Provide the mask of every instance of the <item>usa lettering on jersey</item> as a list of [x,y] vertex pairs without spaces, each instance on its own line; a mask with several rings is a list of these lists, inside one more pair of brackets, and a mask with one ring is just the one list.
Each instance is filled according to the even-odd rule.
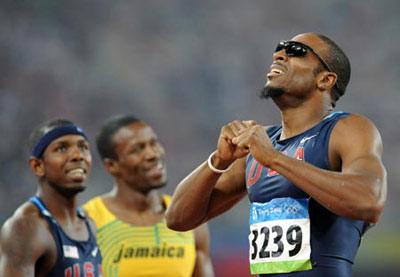
[[[82,265],[79,263],[75,263],[75,264],[65,269],[64,273],[64,277],[95,277],[95,267],[92,262],[86,262]],[[101,276],[102,269],[100,264],[98,267],[99,276]],[[81,274],[82,271],[82,276]]]
[[[261,173],[263,169],[267,170],[267,176],[270,177],[276,175],[280,174],[279,173],[272,169],[263,167],[257,160],[253,159],[249,172],[247,180],[247,186],[249,187],[255,184],[259,179],[261,175]],[[293,157],[297,159],[298,160],[304,160],[304,147],[300,146],[302,147],[297,147]],[[286,155],[288,155],[287,151],[283,151],[282,153]]]

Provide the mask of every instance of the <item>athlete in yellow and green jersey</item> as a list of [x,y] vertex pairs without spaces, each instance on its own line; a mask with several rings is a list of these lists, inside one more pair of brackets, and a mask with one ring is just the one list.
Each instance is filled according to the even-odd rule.
[[[84,208],[90,217],[95,221],[97,228],[97,236],[98,244],[102,253],[105,253],[102,266],[104,276],[164,276],[166,277],[191,276],[194,269],[196,254],[194,235],[194,231],[182,232],[178,232],[168,229],[164,219],[155,224],[147,226],[140,226],[126,223],[118,218],[111,212],[107,208],[100,197],[96,197],[84,205]],[[164,195],[163,198],[165,205],[170,201],[170,197]]]
[[207,226],[202,225],[192,231],[184,232],[173,231],[166,226],[165,219],[165,212],[170,202],[170,196],[162,195],[159,190],[166,184],[165,152],[152,128],[145,123],[131,116],[120,116],[111,119],[105,123],[97,138],[97,146],[106,170],[114,177],[114,187],[110,192],[92,199],[84,205],[84,209],[97,225],[97,239],[103,259],[102,269],[104,277],[133,277],[140,276],[181,277],[199,276],[203,277],[214,276],[209,254],[209,236]]

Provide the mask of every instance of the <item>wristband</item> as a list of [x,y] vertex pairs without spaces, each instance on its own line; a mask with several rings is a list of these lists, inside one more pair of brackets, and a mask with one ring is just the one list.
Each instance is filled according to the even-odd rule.
[[233,163],[229,165],[226,169],[218,169],[213,166],[211,160],[212,160],[212,156],[217,152],[215,151],[211,153],[207,161],[208,166],[210,170],[216,173],[220,173],[220,174],[224,173],[228,171],[232,168],[233,164]]

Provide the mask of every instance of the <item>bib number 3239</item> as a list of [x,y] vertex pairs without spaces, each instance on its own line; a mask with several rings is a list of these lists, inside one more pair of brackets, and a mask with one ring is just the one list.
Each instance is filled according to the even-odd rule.
[[279,198],[266,203],[252,203],[250,211],[249,255],[251,274],[274,273],[286,273],[296,271],[301,271],[311,269],[310,255],[311,251],[310,244],[310,223],[308,213],[308,199]]

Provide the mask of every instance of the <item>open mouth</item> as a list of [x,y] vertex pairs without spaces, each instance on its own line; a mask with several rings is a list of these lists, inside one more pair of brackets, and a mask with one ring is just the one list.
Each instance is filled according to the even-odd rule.
[[268,78],[281,75],[285,73],[282,67],[282,66],[276,64],[273,64],[270,71],[267,75]]
[[67,175],[74,178],[79,177],[85,177],[87,173],[87,170],[82,168],[74,168],[76,169],[72,169],[67,171]]
[[149,176],[155,177],[162,176],[164,171],[164,165],[161,161],[152,167],[146,170],[146,174]]

